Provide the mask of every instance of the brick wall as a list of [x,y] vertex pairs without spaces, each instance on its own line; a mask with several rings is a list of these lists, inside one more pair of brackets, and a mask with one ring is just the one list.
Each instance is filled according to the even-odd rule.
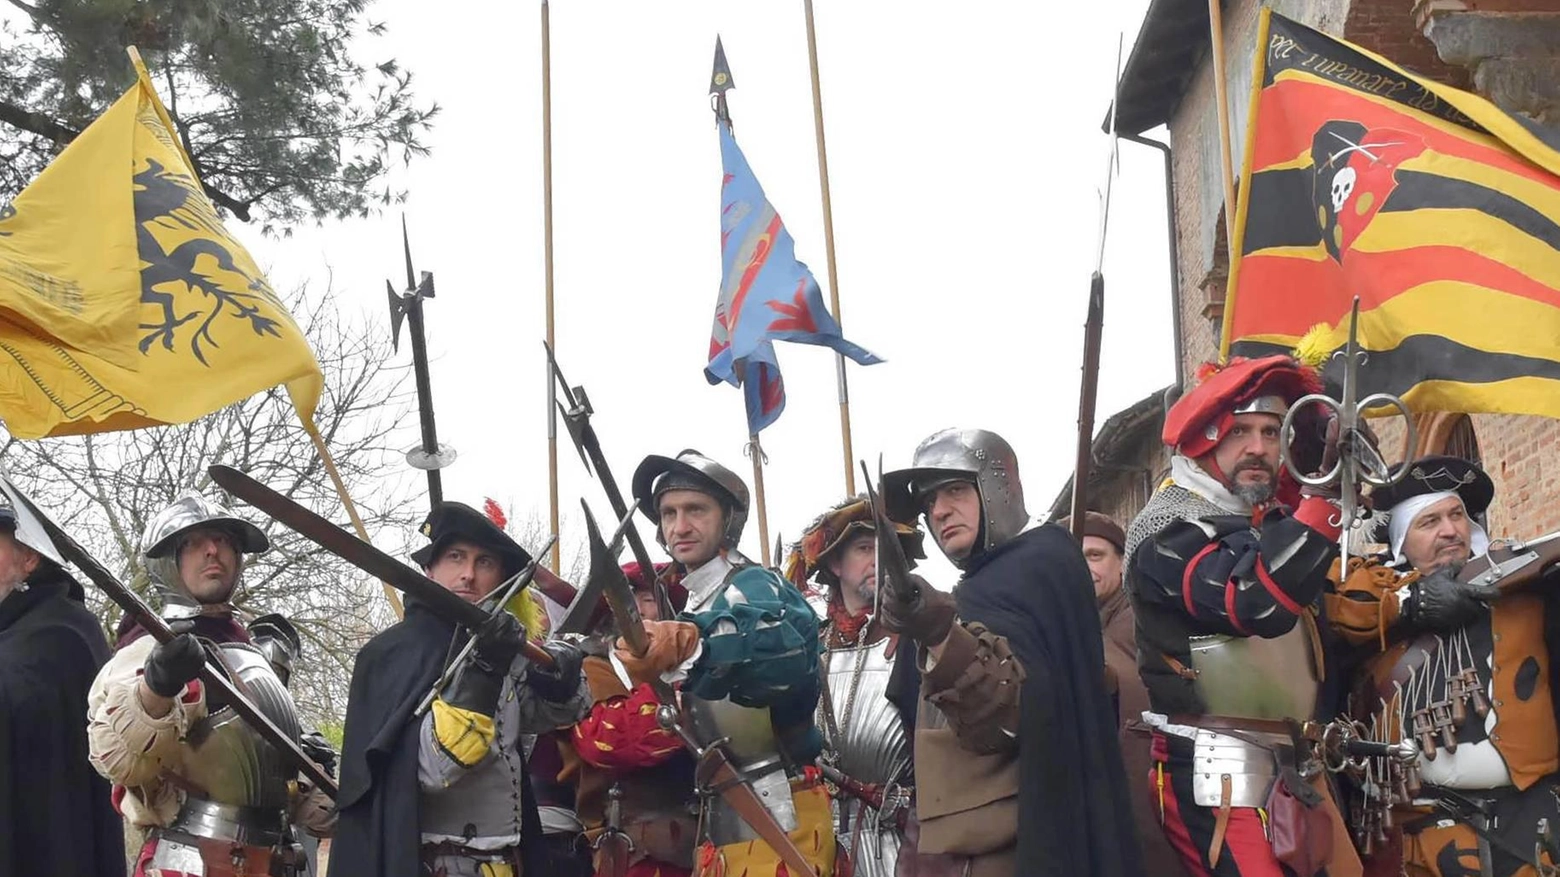
[[[1204,59],[1171,123],[1182,302],[1179,324],[1185,352],[1181,376],[1189,381],[1199,363],[1217,357],[1219,317],[1227,263],[1223,233],[1223,196],[1211,66]],[[1544,418],[1503,415],[1474,415],[1472,420],[1484,463],[1496,486],[1496,502],[1488,515],[1492,534],[1530,537],[1560,529],[1560,422]],[[1273,3],[1276,11],[1308,25],[1344,37],[1433,79],[1462,88],[1470,87],[1467,69],[1442,62],[1415,17],[1427,0],[1296,0]],[[1241,156],[1258,3],[1248,0],[1227,3],[1224,18],[1234,160],[1238,169]],[[1468,10],[1560,11],[1560,0],[1436,0],[1464,3]],[[1401,440],[1401,430],[1382,424],[1382,443],[1395,449]],[[1115,490],[1100,491],[1100,503],[1121,507],[1128,503]],[[1153,457],[1145,450],[1142,458],[1148,466]]]
[[1436,48],[1421,30],[1413,0],[1352,0],[1341,36],[1354,43],[1379,54],[1416,73],[1457,88],[1467,89],[1471,80],[1470,71],[1464,67],[1445,64],[1438,55]]

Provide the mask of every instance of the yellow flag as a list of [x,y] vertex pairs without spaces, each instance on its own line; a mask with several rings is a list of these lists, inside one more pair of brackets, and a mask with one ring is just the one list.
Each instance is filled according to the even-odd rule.
[[304,424],[310,424],[324,381],[306,339],[249,254],[222,226],[177,139],[144,70],[139,81],[78,137],[0,214],[0,419],[17,438],[89,433],[188,422],[283,382]]

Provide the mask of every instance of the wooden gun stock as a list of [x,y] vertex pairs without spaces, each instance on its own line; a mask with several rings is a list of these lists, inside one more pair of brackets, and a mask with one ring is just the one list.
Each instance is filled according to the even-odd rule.
[[1496,586],[1503,595],[1528,590],[1537,585],[1543,574],[1560,562],[1560,531],[1524,541],[1514,541],[1493,545],[1485,555],[1470,560],[1457,577],[1462,582]]

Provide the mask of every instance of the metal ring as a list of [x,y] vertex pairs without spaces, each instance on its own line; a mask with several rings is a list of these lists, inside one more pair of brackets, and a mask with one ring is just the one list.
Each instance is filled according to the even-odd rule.
[[1341,419],[1342,411],[1339,402],[1324,394],[1310,394],[1300,398],[1291,404],[1283,419],[1281,433],[1284,440],[1281,455],[1282,465],[1299,484],[1306,486],[1321,487],[1330,486],[1337,483],[1341,477],[1342,467],[1341,458],[1329,471],[1317,476],[1312,476],[1299,471],[1295,465],[1291,451],[1294,433],[1293,426],[1296,413],[1308,405],[1316,405],[1331,412]]
[[[1401,459],[1407,462],[1413,458],[1413,451],[1417,438],[1417,432],[1412,412],[1401,398],[1384,392],[1370,395],[1357,403],[1356,410],[1361,416],[1369,409],[1384,406],[1396,408],[1403,418],[1405,423]],[[1406,475],[1409,467],[1403,464],[1395,474],[1390,474],[1385,478],[1376,477],[1369,473],[1362,473],[1363,480],[1375,486],[1387,486],[1401,481]]]

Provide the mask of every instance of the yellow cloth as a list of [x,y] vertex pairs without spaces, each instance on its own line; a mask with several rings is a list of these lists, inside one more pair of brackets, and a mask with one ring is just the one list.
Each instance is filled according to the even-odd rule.
[[17,438],[87,433],[190,421],[284,382],[304,423],[310,423],[323,385],[319,367],[302,333],[249,254],[223,227],[192,169],[143,70],[141,79],[80,135],[0,214],[0,417]]
[[[818,877],[833,877],[836,848],[828,794],[821,785],[808,785],[806,781],[792,779],[792,794],[799,826],[789,836],[815,870]],[[715,850],[712,862],[701,850],[700,860],[694,872],[694,877],[735,877],[777,874],[782,861],[777,853],[761,841],[748,841],[722,846]]]
[[441,698],[436,698],[432,703],[433,726],[435,740],[454,760],[464,767],[472,767],[481,761],[488,752],[495,735],[494,721],[492,717],[450,705]]

